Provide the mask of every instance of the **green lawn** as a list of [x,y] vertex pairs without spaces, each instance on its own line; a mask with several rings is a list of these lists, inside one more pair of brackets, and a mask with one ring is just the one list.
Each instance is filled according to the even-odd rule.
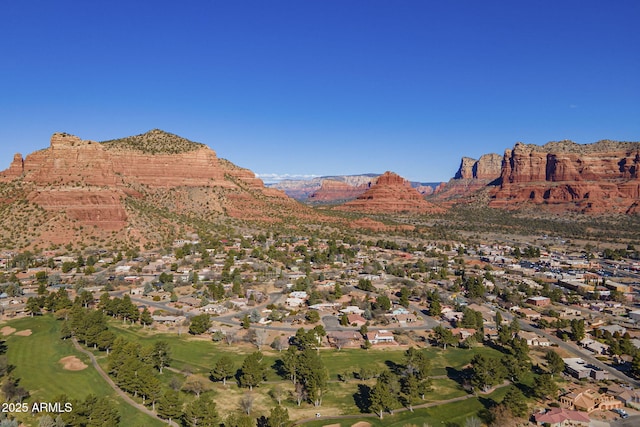
[[479,412],[486,408],[483,403],[492,400],[501,401],[506,393],[506,388],[502,388],[486,396],[470,398],[463,401],[440,405],[431,408],[419,409],[415,409],[414,412],[407,411],[397,412],[393,415],[385,413],[382,420],[376,417],[366,417],[350,419],[345,421],[326,419],[328,420],[306,422],[308,423],[300,424],[305,427],[320,427],[330,424],[340,424],[341,427],[349,427],[359,421],[365,421],[371,423],[373,427],[401,427],[407,424],[414,424],[420,427],[425,423],[435,427],[439,426],[458,425],[464,425],[465,420],[473,416],[478,417]]
[[[163,424],[131,407],[119,398],[112,389],[92,367],[88,358],[74,349],[70,341],[62,341],[58,338],[60,324],[49,315],[10,321],[6,325],[15,328],[17,332],[29,329],[33,332],[30,336],[18,336],[14,333],[5,338],[8,348],[7,354],[9,362],[16,366],[13,375],[21,379],[20,384],[30,392],[29,402],[42,401],[47,402],[62,394],[74,399],[84,400],[87,395],[108,396],[117,402],[123,425],[140,426],[159,426]],[[67,356],[76,356],[90,367],[80,371],[72,371],[64,370],[58,360]],[[25,419],[32,424],[35,419]]]
[[[110,389],[92,369],[75,372],[62,371],[56,362],[62,357],[76,353],[68,343],[61,342],[58,338],[59,323],[48,317],[12,321],[12,326],[19,330],[29,328],[34,331],[36,347],[20,345],[20,339],[27,340],[31,337],[11,337],[9,345],[16,360],[26,360],[18,374],[25,378],[24,385],[29,388],[28,380],[35,386],[39,384],[57,384],[64,378],[65,385],[54,391],[47,387],[37,392],[49,397],[63,392],[72,397],[84,397],[88,390],[101,395],[114,395]],[[184,334],[158,334],[136,326],[124,325],[118,321],[110,321],[110,327],[115,333],[140,344],[150,346],[161,339],[169,343],[173,358],[172,367],[208,377],[208,373],[222,354],[230,354],[239,369],[245,356],[256,350],[255,346],[218,343]],[[336,381],[340,373],[357,373],[362,367],[382,369],[402,363],[405,348],[365,349],[324,349],[320,351],[330,376],[329,388],[321,409],[337,414],[356,414],[358,410],[354,400],[360,381],[352,378],[346,384]],[[425,421],[435,425],[442,425],[441,421],[463,423],[465,419],[481,410],[487,398],[474,398],[459,402],[387,416],[381,422],[375,418],[364,418],[377,426],[400,425],[414,423],[420,426]],[[472,349],[449,348],[445,351],[438,348],[427,348],[427,355],[432,364],[432,375],[439,376],[454,374],[468,364],[475,354],[481,353],[491,357],[500,357],[499,352],[486,346]],[[425,403],[460,397],[466,394],[455,381],[449,378],[434,378],[433,391],[427,394]],[[233,381],[226,395],[219,384],[212,384],[213,390],[208,393],[214,396],[223,415],[227,409],[235,410],[234,403],[243,391],[238,390]],[[136,410],[123,404],[122,418],[127,418],[127,425],[154,425],[151,420],[147,423],[136,419]],[[258,393],[262,395],[282,379],[272,369],[268,369],[268,383],[261,386]],[[271,366],[282,356],[278,353],[268,348],[263,348],[266,363]],[[49,363],[49,368],[44,369],[47,378],[43,383],[42,376],[29,375],[36,367]],[[159,378],[168,386],[171,377],[185,378],[180,374],[167,370]],[[290,400],[285,403],[294,418],[300,418],[299,410]],[[274,403],[266,394],[262,400],[262,411],[268,411],[268,407]],[[95,351],[101,365],[106,366],[106,357],[104,353]],[[505,389],[500,389],[491,396],[501,401]],[[323,423],[308,423],[311,427],[327,424]],[[191,395],[184,395],[185,400],[192,399]],[[78,376],[69,382],[69,375]]]

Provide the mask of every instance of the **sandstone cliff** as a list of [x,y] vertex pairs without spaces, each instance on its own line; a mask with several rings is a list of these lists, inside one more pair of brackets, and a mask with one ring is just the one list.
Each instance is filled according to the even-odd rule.
[[0,206],[10,217],[24,210],[23,205],[37,214],[29,224],[31,237],[22,242],[14,242],[19,238],[12,234],[13,244],[18,246],[39,240],[43,245],[99,236],[117,236],[119,240],[140,244],[165,237],[158,230],[173,230],[180,216],[213,220],[217,217],[223,217],[272,222],[307,209],[277,190],[265,188],[262,182],[252,172],[217,157],[215,152],[206,146],[159,130],[154,130],[145,134],[101,143],[86,140],[64,133],[57,133],[52,136],[49,148],[37,151],[26,156],[16,155],[10,167],[0,174]]
[[426,201],[423,197],[416,189],[412,187],[408,181],[394,173],[390,172],[384,172],[370,188],[355,200],[346,203],[336,208],[337,210],[364,212],[367,213],[412,213],[416,214],[437,213],[443,212],[443,209],[433,204]]
[[517,143],[513,149],[506,150],[500,179],[501,184],[492,194],[491,206],[515,209],[526,203],[543,204],[555,210],[566,210],[597,213],[635,213],[640,197],[640,181],[638,177],[638,168],[640,164],[640,142],[624,142],[602,141],[592,144],[582,145],[569,141],[559,141],[540,146]]
[[475,193],[485,188],[490,184],[500,178],[503,160],[503,156],[493,153],[482,155],[478,160],[467,157],[462,158],[460,166],[453,179],[446,183],[441,184],[435,189],[433,198],[442,202],[449,202],[458,201]]

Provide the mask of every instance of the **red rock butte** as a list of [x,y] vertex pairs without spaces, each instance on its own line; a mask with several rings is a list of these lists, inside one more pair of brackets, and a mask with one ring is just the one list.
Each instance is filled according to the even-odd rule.
[[500,185],[493,191],[490,206],[504,208],[515,208],[527,203],[544,204],[558,211],[564,210],[593,213],[638,213],[640,198],[640,181],[638,172],[640,164],[640,142],[628,142],[601,141],[593,144],[580,145],[570,141],[559,141],[540,146],[517,143],[513,149],[506,150],[500,178]]
[[382,175],[378,177],[375,183],[369,189],[352,201],[346,203],[335,209],[346,211],[354,211],[366,213],[408,213],[417,214],[440,213],[445,212],[443,209],[425,200],[421,194],[414,188],[412,188],[409,182],[403,178],[392,172],[387,171]]

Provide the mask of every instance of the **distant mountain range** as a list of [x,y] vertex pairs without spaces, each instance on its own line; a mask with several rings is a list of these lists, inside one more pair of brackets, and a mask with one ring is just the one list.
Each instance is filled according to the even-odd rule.
[[[303,202],[318,203],[332,203],[343,202],[355,199],[366,191],[376,180],[382,174],[370,173],[356,175],[343,175],[318,177],[307,180],[284,180],[276,183],[266,184],[267,187],[279,189],[284,192],[290,197]],[[423,195],[431,195],[440,183],[428,183],[410,182],[410,185],[415,188]]]
[[[504,155],[488,154],[477,160],[464,157],[454,178],[446,183],[410,183],[392,172],[346,176],[330,176],[308,180],[290,180],[267,186],[251,172],[219,157],[205,145],[156,129],[140,135],[102,142],[89,141],[64,133],[53,134],[48,148],[26,155],[16,154],[9,168],[0,173],[0,249],[53,248],[62,245],[155,247],[168,244],[189,232],[197,232],[202,235],[218,235],[230,225],[269,229],[282,226],[294,227],[322,223],[337,227],[383,230],[409,227],[406,221],[383,223],[371,215],[438,215],[455,204],[479,203],[499,209],[600,214],[638,214],[640,204],[640,143],[605,141],[584,145],[566,141],[554,142],[541,146],[518,143]],[[313,204],[322,204],[324,209],[314,209]]]

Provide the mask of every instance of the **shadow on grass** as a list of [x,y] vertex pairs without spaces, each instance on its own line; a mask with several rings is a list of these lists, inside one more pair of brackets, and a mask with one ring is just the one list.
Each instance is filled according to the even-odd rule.
[[370,412],[370,403],[371,405],[370,399],[371,389],[368,385],[362,384],[358,384],[358,390],[353,396],[355,404],[359,409],[361,413],[366,413]]

